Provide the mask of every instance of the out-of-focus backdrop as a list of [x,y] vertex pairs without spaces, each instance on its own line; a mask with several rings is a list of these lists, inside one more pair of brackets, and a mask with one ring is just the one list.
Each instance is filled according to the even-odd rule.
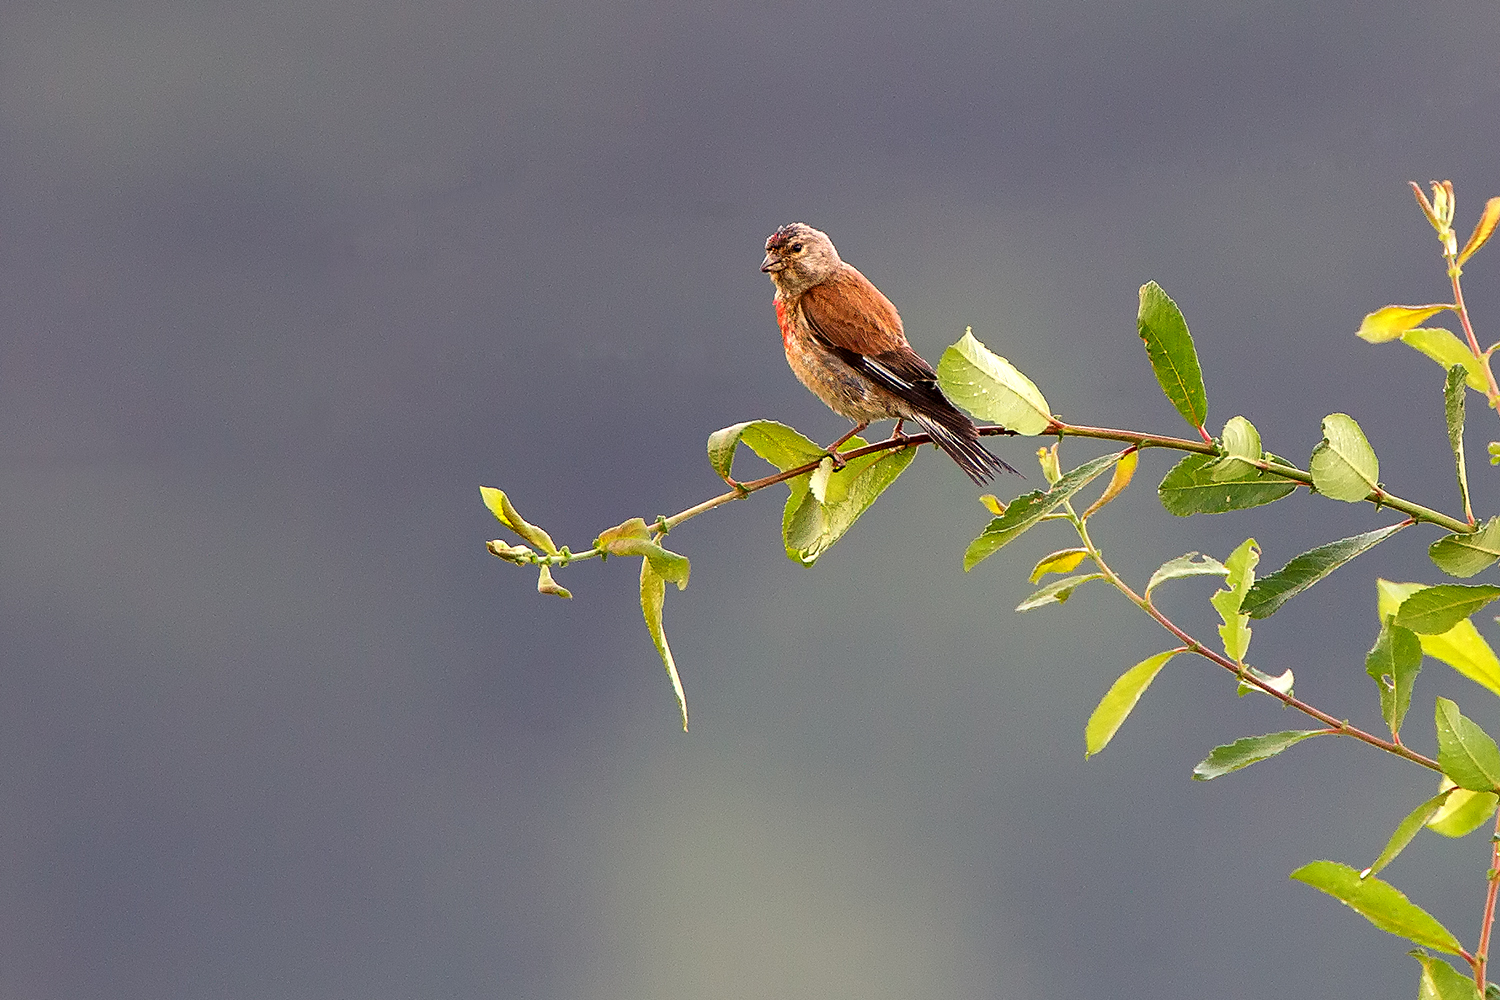
[[[1137,286],[1156,279],[1184,308],[1205,366],[1212,428],[1244,412],[1274,451],[1305,460],[1327,411],[1355,414],[1382,457],[1387,485],[1456,510],[1436,366],[1400,345],[1369,347],[1352,335],[1367,310],[1446,295],[1438,247],[1404,182],[1453,178],[1464,232],[1500,184],[1495,145],[1500,14],[1493,3],[1091,3],[279,2],[251,6],[144,0],[61,4],[11,0],[0,21],[0,993],[13,998],[1002,998],[1413,995],[1417,970],[1403,945],[1285,874],[1315,857],[1364,865],[1432,781],[1349,743],[1316,743],[1208,785],[1189,770],[1216,742],[1302,724],[1200,661],[1175,660],[1104,755],[1083,761],[1083,722],[1116,675],[1170,640],[1103,587],[1081,590],[1064,608],[1014,615],[1032,561],[1068,538],[1045,527],[966,576],[959,555],[988,518],[963,474],[930,449],[815,569],[781,555],[779,490],[694,520],[671,538],[693,561],[692,587],[669,595],[666,618],[694,716],[687,736],[639,615],[633,559],[570,568],[565,603],[483,550],[500,531],[476,490],[493,484],[574,549],[626,516],[671,513],[722,490],[703,454],[709,432],[747,418],[778,418],[825,442],[847,429],[786,370],[760,260],[766,234],[793,219],[817,225],[899,305],[915,348],[933,361],[967,328],[1032,377],[1069,420],[1186,432],[1156,387],[1134,329]],[[1380,724],[1362,656],[1375,634],[1374,575],[1436,579],[1414,529],[1256,626],[1254,663],[1297,672],[1299,693],[1339,715]],[[1104,549],[1135,577],[1190,548],[1221,555],[1253,533],[1271,569],[1313,544],[1390,522],[1390,514],[1298,495],[1262,512],[1175,521],[1151,494],[1171,457],[1148,454],[1130,496],[1096,530]],[[1386,874],[1472,942],[1480,913],[1487,843],[1424,837]],[[1491,696],[1434,664],[1420,678],[1409,738],[1430,750],[1432,695],[1456,696],[1482,725],[1500,725]],[[1488,341],[1500,336],[1500,250],[1470,263],[1468,299]],[[1496,481],[1481,455],[1495,418],[1470,397],[1476,507],[1496,511]],[[1173,584],[1167,607],[1209,638],[1208,581]],[[1037,485],[1032,439],[997,446],[1029,479],[997,484],[1003,496]]]

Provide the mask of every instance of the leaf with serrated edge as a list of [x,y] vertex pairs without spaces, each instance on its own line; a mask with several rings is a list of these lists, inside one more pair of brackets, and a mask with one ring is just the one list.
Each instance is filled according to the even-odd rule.
[[1470,499],[1463,442],[1466,396],[1464,389],[1464,368],[1460,365],[1455,365],[1449,370],[1444,389],[1445,417],[1450,445],[1455,457],[1456,474],[1466,518],[1471,524],[1474,520]]
[[981,419],[988,420],[1024,435],[1038,435],[1052,425],[1051,410],[1035,384],[1005,359],[988,350],[968,329],[959,341],[945,350],[937,367],[938,384],[950,400]]
[[1324,418],[1322,424],[1323,440],[1313,451],[1309,467],[1317,491],[1331,498],[1351,502],[1363,501],[1379,484],[1379,466],[1377,458],[1356,421],[1345,413],[1333,413]]
[[1201,555],[1197,552],[1190,552],[1163,564],[1152,574],[1145,591],[1148,596],[1160,584],[1169,580],[1201,575],[1226,576],[1229,570],[1215,558]]
[[1029,580],[1034,583],[1044,576],[1050,574],[1070,573],[1089,555],[1086,548],[1068,548],[1051,553],[1039,560],[1029,576]]
[[1344,564],[1408,526],[1410,522],[1400,523],[1322,545],[1296,556],[1280,569],[1257,580],[1240,608],[1253,619],[1262,619],[1270,616],[1290,599],[1323,579]]
[[1435,719],[1438,747],[1438,761],[1444,773],[1460,787],[1473,791],[1491,792],[1500,790],[1500,750],[1492,739],[1479,726],[1463,715],[1453,701],[1440,697],[1436,700]]
[[[783,538],[788,558],[809,567],[849,530],[857,520],[914,460],[917,448],[904,448],[849,459],[843,471],[832,473],[830,460],[810,477],[800,477],[788,482],[791,490],[783,515]],[[855,436],[845,446],[851,450],[864,446],[864,442]]]
[[1421,804],[1402,820],[1375,861],[1359,875],[1364,878],[1379,872],[1397,857],[1444,804],[1452,793],[1448,791],[1443,791]]
[[1194,780],[1207,781],[1267,759],[1305,739],[1325,733],[1321,730],[1300,731],[1286,731],[1239,739],[1230,744],[1217,747],[1193,769]]
[[963,568],[968,571],[1038,522],[1120,458],[1121,452],[1098,457],[1071,470],[1049,489],[1033,491],[1016,498],[1008,505],[1004,514],[994,519],[968,547],[964,555]]
[[1382,716],[1394,736],[1398,733],[1410,704],[1411,693],[1415,679],[1420,670],[1423,655],[1419,635],[1397,624],[1388,616],[1374,645],[1366,655],[1366,672],[1378,685]]
[[[1424,654],[1442,662],[1495,694],[1500,696],[1500,659],[1470,620],[1465,619],[1441,635],[1419,635]],[[1426,586],[1421,583],[1401,583],[1377,579],[1378,613],[1381,620],[1395,614],[1403,601]]]
[[1192,338],[1181,312],[1177,305],[1154,280],[1142,286],[1139,291],[1138,332],[1144,342],[1150,363],[1164,393],[1187,422],[1195,428],[1201,428],[1206,420],[1206,396],[1201,369]]
[[1448,963],[1428,955],[1418,949],[1408,953],[1422,964],[1423,968],[1419,986],[1418,1000],[1480,1000],[1480,996],[1472,978],[1457,971]]
[[1053,582],[1033,593],[1016,607],[1016,612],[1023,612],[1054,603],[1063,604],[1076,588],[1090,581],[1104,578],[1103,573],[1093,573],[1072,576]]
[[653,642],[665,666],[680,708],[684,731],[688,731],[688,711],[685,699],[685,694],[670,647],[664,633],[662,620],[665,595],[665,580],[653,570],[651,560],[643,557],[640,580],[640,592],[643,615]]
[[1361,880],[1358,872],[1348,866],[1327,860],[1311,862],[1291,873],[1291,878],[1323,891],[1349,906],[1380,929],[1441,952],[1460,955],[1462,946],[1455,936],[1426,911],[1411,902],[1395,887],[1374,876]]
[[[1280,476],[1251,467],[1238,460],[1223,466],[1224,460],[1212,455],[1192,454],[1184,458],[1166,474],[1158,488],[1158,494],[1164,508],[1173,515],[1184,516],[1201,513],[1219,513],[1250,508],[1274,502],[1293,492],[1299,484]],[[1225,467],[1242,470],[1234,479],[1217,478]]]
[[1441,584],[1416,591],[1402,602],[1397,613],[1397,623],[1423,635],[1440,635],[1500,596],[1500,585],[1473,585]]
[[1226,588],[1211,596],[1210,601],[1219,613],[1224,624],[1219,629],[1227,657],[1241,663],[1251,638],[1251,630],[1248,626],[1248,616],[1240,611],[1243,600],[1254,580],[1254,568],[1259,559],[1260,551],[1255,540],[1251,538],[1242,543],[1225,561],[1227,571]]
[[1446,802],[1427,823],[1428,828],[1441,835],[1456,839],[1467,835],[1486,823],[1493,814],[1500,799],[1494,792],[1476,792],[1459,788],[1444,775],[1440,782],[1440,790],[1449,793]]
[[1444,328],[1419,327],[1405,332],[1400,337],[1402,342],[1445,367],[1463,366],[1465,383],[1479,392],[1484,392],[1487,386],[1481,363],[1461,340],[1450,331]]
[[1461,578],[1472,577],[1500,560],[1500,517],[1493,517],[1476,532],[1460,534],[1456,532],[1434,541],[1428,548],[1429,557],[1438,568],[1448,575]]
[[1157,674],[1168,661],[1184,650],[1175,649],[1156,654],[1130,668],[1115,681],[1095,708],[1086,725],[1086,759],[1104,749],[1136,705]]
[[1482,212],[1481,217],[1463,248],[1457,256],[1457,262],[1461,267],[1491,236],[1500,222],[1500,197],[1489,198]]
[[1437,313],[1452,308],[1449,304],[1433,304],[1420,306],[1389,305],[1365,316],[1357,333],[1359,337],[1370,343],[1380,343],[1396,339],[1404,332],[1416,327]]

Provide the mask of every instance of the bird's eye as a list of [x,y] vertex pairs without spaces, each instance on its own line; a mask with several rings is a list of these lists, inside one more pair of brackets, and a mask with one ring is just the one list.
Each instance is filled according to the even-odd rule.
[[799,253],[803,251],[803,244],[799,242],[792,245],[792,251],[795,253]]

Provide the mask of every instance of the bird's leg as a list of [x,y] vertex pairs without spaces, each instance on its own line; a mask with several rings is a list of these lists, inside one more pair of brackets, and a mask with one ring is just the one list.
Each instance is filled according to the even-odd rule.
[[858,424],[826,449],[833,462],[835,471],[842,470],[847,462],[839,452],[838,448],[854,436],[868,427],[870,421],[865,421]]
[[904,418],[898,419],[892,431],[891,440],[902,441],[908,440],[907,436],[902,431],[904,423]]

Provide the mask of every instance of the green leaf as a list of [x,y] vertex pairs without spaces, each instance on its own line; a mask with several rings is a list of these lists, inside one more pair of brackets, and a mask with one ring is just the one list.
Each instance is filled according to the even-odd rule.
[[708,454],[711,465],[722,478],[731,479],[734,454],[741,440],[758,455],[782,472],[817,460],[826,454],[826,450],[788,426],[772,420],[756,420],[733,425],[714,432],[708,439]]
[[[1424,654],[1440,661],[1494,693],[1500,696],[1500,659],[1470,620],[1465,619],[1441,635],[1419,635]],[[1396,614],[1404,600],[1427,587],[1416,583],[1400,583],[1377,579],[1378,613],[1382,619]]]
[[1202,428],[1206,420],[1206,396],[1201,369],[1192,338],[1181,312],[1175,303],[1154,280],[1142,286],[1139,293],[1138,332],[1144,342],[1152,368],[1164,393],[1187,422],[1195,428]]
[[1163,666],[1184,649],[1174,649],[1154,655],[1132,667],[1117,679],[1095,708],[1086,725],[1086,758],[1103,750],[1123,723]]
[[1457,264],[1461,266],[1490,238],[1500,221],[1500,196],[1487,200],[1480,219],[1463,248],[1457,256]]
[[1472,978],[1457,971],[1448,963],[1430,956],[1418,949],[1408,953],[1422,964],[1423,969],[1419,985],[1418,1000],[1480,1000],[1480,996]]
[[1443,791],[1420,805],[1405,817],[1395,830],[1377,859],[1366,869],[1359,874],[1362,879],[1380,871],[1396,858],[1445,803],[1452,793],[1452,789]]
[[1324,418],[1322,425],[1324,439],[1313,451],[1309,468],[1317,491],[1331,498],[1351,502],[1363,501],[1378,485],[1378,460],[1357,423],[1345,413],[1334,413]]
[[650,559],[642,558],[640,584],[641,604],[644,618],[653,642],[665,666],[678,702],[685,732],[688,728],[688,711],[683,688],[669,644],[664,633],[662,620],[665,594],[665,580],[656,572]]
[[1323,579],[1341,566],[1407,526],[1409,522],[1400,523],[1322,545],[1296,556],[1280,569],[1256,581],[1246,597],[1241,609],[1253,619],[1262,619],[1270,616],[1290,599]]
[[1069,573],[1080,565],[1088,554],[1086,548],[1068,548],[1051,553],[1039,560],[1028,577],[1033,584],[1045,575],[1059,573]]
[[[1232,465],[1222,458],[1211,455],[1191,454],[1183,459],[1167,473],[1158,488],[1158,494],[1165,509],[1174,515],[1185,516],[1200,513],[1218,513],[1251,508],[1273,502],[1293,492],[1299,484],[1286,478],[1245,465],[1242,460],[1232,460]],[[1226,469],[1240,469],[1232,478],[1223,478]]]
[[1290,877],[1325,892],[1354,909],[1380,929],[1444,953],[1461,954],[1462,946],[1454,935],[1426,911],[1412,903],[1395,887],[1374,876],[1361,880],[1358,872],[1346,865],[1324,860],[1312,862],[1294,871]]
[[481,486],[480,491],[484,504],[501,523],[532,545],[550,555],[556,555],[559,551],[546,531],[528,522],[518,514],[507,495],[502,490]]
[[1447,368],[1461,366],[1465,383],[1481,393],[1487,388],[1482,364],[1462,341],[1447,329],[1422,327],[1406,331],[1399,336],[1402,342]]
[[1251,422],[1242,416],[1237,416],[1230,419],[1224,427],[1221,439],[1226,453],[1209,471],[1215,482],[1237,481],[1260,470],[1248,463],[1260,460],[1263,456],[1260,435]]
[[1448,838],[1459,838],[1467,835],[1486,823],[1493,814],[1500,797],[1490,792],[1477,792],[1459,788],[1445,775],[1441,782],[1442,790],[1449,793],[1446,802],[1427,823],[1428,828]]
[[1472,524],[1473,518],[1466,467],[1465,453],[1463,441],[1466,395],[1464,388],[1465,371],[1461,365],[1455,365],[1449,369],[1444,390],[1445,416],[1451,449],[1454,453],[1457,478],[1466,519]]
[[1500,517],[1493,517],[1474,533],[1454,533],[1439,539],[1429,546],[1429,556],[1438,568],[1449,575],[1461,578],[1468,578],[1487,568],[1500,559]]
[[991,352],[968,329],[961,339],[944,352],[937,367],[938,383],[950,400],[981,419],[988,420],[1024,435],[1038,435],[1052,425],[1051,409],[1035,384],[1005,359]]
[[1492,441],[1487,444],[1487,451],[1491,466],[1500,464],[1500,442]]
[[1022,612],[1029,611],[1048,604],[1065,602],[1076,588],[1089,581],[1106,578],[1101,572],[1071,576],[1051,583],[1033,593],[1016,607],[1015,611]]
[[[842,471],[833,471],[831,458],[826,458],[813,473],[787,481],[791,491],[783,514],[783,540],[788,558],[809,567],[851,528],[855,522],[915,458],[917,448],[903,448],[850,459]],[[864,447],[865,441],[854,436],[844,446],[850,450]]]
[[1444,773],[1460,787],[1473,791],[1490,792],[1500,790],[1500,750],[1492,739],[1476,724],[1461,714],[1456,704],[1449,699],[1438,697],[1435,711],[1438,747],[1438,761]]
[[1001,516],[994,519],[968,547],[964,557],[963,567],[966,572],[1030,528],[1121,458],[1123,452],[1099,456],[1071,470],[1046,491],[1037,490],[1023,495],[1012,501]]
[[1230,744],[1217,747],[1193,769],[1193,780],[1207,781],[1267,759],[1307,738],[1324,734],[1324,730],[1306,730],[1302,731],[1286,731],[1239,739]]
[[1126,451],[1116,464],[1111,480],[1100,497],[1085,510],[1081,517],[1085,520],[1091,517],[1125,490],[1131,481],[1138,464],[1140,453],[1139,448]]
[[1160,584],[1169,580],[1202,575],[1227,576],[1228,570],[1224,565],[1211,557],[1201,555],[1195,551],[1173,559],[1163,564],[1152,574],[1145,591],[1148,596]]
[[1420,671],[1423,652],[1418,634],[1394,623],[1394,616],[1389,616],[1386,620],[1376,641],[1366,658],[1366,671],[1378,685],[1382,715],[1394,737],[1398,733],[1410,704],[1411,691],[1416,677]]
[[1453,307],[1445,303],[1420,306],[1389,305],[1366,315],[1357,333],[1359,337],[1370,343],[1380,343],[1397,339],[1404,332],[1418,326],[1433,315]]
[[1396,618],[1398,624],[1425,635],[1437,635],[1442,634],[1500,596],[1500,586],[1443,584],[1418,590],[1402,602]]
[[1248,626],[1249,616],[1241,612],[1242,603],[1254,581],[1254,568],[1261,552],[1252,537],[1243,543],[1224,561],[1227,570],[1226,589],[1217,591],[1210,599],[1224,623],[1219,629],[1226,655],[1237,663],[1242,662],[1251,636],[1251,630]]

